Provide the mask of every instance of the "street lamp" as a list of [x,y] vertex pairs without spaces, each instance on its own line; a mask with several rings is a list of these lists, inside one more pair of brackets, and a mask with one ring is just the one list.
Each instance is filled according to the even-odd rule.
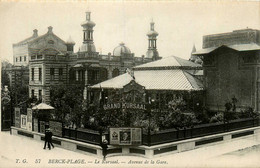
[[155,101],[153,98],[152,100],[149,96],[149,102],[148,117],[149,117],[148,120],[148,146],[151,146],[151,115],[152,105]]

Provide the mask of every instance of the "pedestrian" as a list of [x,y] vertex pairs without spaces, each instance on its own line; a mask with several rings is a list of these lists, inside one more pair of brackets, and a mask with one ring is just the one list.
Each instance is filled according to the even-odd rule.
[[49,138],[50,140],[49,136],[50,136],[49,132],[49,128],[48,127],[45,131],[45,141],[44,148],[42,149],[46,149],[46,145],[48,142],[48,147],[50,151],[50,147]]
[[102,148],[103,156],[103,160],[106,160],[107,150],[108,146],[108,142],[105,138],[102,142],[101,146]]
[[49,143],[54,149],[54,146],[52,142],[52,138],[53,134],[50,129],[49,127]]

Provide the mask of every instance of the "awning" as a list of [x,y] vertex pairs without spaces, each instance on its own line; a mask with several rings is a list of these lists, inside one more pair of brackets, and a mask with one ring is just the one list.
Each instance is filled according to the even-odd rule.
[[34,110],[38,110],[36,109],[41,110],[51,110],[55,109],[55,108],[51,106],[44,103],[41,103],[31,108]]
[[80,68],[85,67],[81,64],[77,64],[72,67],[74,68]]

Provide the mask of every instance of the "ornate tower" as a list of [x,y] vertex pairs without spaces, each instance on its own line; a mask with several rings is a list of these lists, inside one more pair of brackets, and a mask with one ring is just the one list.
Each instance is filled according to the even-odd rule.
[[146,57],[149,58],[153,58],[151,59],[155,60],[159,59],[159,54],[157,50],[157,46],[156,42],[158,34],[154,29],[154,24],[153,20],[150,24],[150,30],[147,34],[148,38],[148,51],[146,53]]
[[83,43],[81,47],[80,46],[80,51],[78,52],[90,52],[95,53],[96,51],[96,50],[93,40],[93,28],[95,25],[96,24],[92,21],[91,20],[91,12],[87,11],[89,12],[86,12],[86,21],[84,21],[81,25],[83,28]]

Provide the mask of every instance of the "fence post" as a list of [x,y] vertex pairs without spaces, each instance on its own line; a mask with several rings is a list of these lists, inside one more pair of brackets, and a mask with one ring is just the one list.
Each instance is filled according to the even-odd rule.
[[77,128],[75,128],[75,138],[77,141],[77,135],[78,133]]
[[147,139],[148,146],[151,146],[151,137],[150,126],[148,129],[148,137],[147,135],[148,141]]

